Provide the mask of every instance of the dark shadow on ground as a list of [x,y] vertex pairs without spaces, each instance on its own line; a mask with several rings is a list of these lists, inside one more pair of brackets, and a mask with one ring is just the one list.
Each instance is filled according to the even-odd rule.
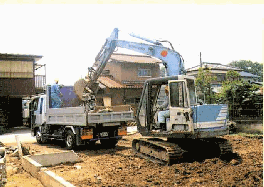
[[[96,144],[94,145],[86,145],[76,146],[73,150],[77,153],[83,153],[90,156],[95,156],[103,154],[113,154],[120,151],[128,149],[130,149],[130,147],[116,145],[113,149],[113,147],[107,147],[104,145],[100,144],[100,142],[96,142]],[[57,149],[65,151],[69,151],[65,148],[63,141],[53,140],[49,140],[47,143],[39,144],[36,142],[32,144],[38,145],[49,148]]]
[[19,127],[14,127],[6,129],[5,128],[5,132],[0,135],[11,135],[9,134],[17,135],[22,134],[29,133],[31,132],[30,128],[23,126],[17,126]]

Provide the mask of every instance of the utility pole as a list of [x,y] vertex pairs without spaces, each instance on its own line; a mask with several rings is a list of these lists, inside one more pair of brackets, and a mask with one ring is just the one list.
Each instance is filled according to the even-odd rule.
[[200,67],[202,67],[203,63],[202,64],[201,52],[200,53]]

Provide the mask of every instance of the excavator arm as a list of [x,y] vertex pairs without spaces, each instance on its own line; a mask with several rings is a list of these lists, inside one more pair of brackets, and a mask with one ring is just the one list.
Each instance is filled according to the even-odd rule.
[[118,31],[116,27],[111,34],[109,38],[107,38],[105,43],[97,55],[95,61],[97,66],[93,68],[94,67],[89,68],[88,78],[88,82],[84,80],[80,80],[76,82],[74,86],[75,92],[78,96],[82,100],[87,103],[86,105],[90,107],[91,111],[95,103],[95,96],[98,90],[98,85],[97,81],[99,77],[102,73],[108,61],[113,53],[116,49],[118,47],[127,49],[144,54],[160,59],[165,67],[167,76],[180,75],[184,73],[184,69],[183,60],[180,54],[173,49],[171,44],[171,49],[166,47],[161,44],[166,41],[154,41],[143,37],[137,36],[134,34],[130,34],[130,36],[140,39],[149,43],[140,43],[127,41],[118,39]]
[[99,77],[100,76],[108,61],[111,56],[116,48],[116,41],[118,38],[118,30],[119,29],[115,28],[110,37],[106,39],[106,41],[97,55],[95,59],[95,60],[98,65],[96,69],[92,68],[89,68],[89,76],[88,74],[89,79],[89,83],[88,87],[94,92],[96,92],[97,89],[96,82]]
[[142,43],[131,42],[122,40],[117,40],[116,43],[117,47],[125,48],[131,50],[157,58],[161,60],[166,69],[167,75],[167,76],[182,75],[184,70],[183,61],[179,53],[171,49],[167,48],[160,44],[161,45],[153,45]]
[[97,69],[89,68],[89,83],[88,87],[95,93],[97,89],[95,85],[96,82],[106,65],[109,59],[117,47],[119,47],[127,49],[144,54],[160,59],[163,63],[166,69],[167,76],[180,75],[184,73],[184,68],[183,61],[181,55],[172,48],[172,49],[163,46],[160,41],[155,41],[135,35],[136,34],[130,34],[130,36],[138,38],[147,42],[152,43],[152,44],[132,42],[123,40],[118,40],[118,30],[116,27],[109,38],[107,38],[105,43],[102,47],[95,59],[97,65]]

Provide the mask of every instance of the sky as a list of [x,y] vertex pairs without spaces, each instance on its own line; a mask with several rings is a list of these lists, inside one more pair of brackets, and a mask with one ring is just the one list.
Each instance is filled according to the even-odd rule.
[[[264,59],[263,51],[264,29],[264,4],[245,5],[231,4],[213,5],[185,4],[140,4],[136,5],[130,4],[83,4],[67,5],[59,4],[55,5],[47,4],[38,5],[34,4],[1,4],[0,7],[0,53],[39,55],[44,57],[37,63],[46,65],[47,83],[52,83],[55,78],[60,80],[60,84],[69,85],[73,85],[75,81],[85,76],[88,71],[88,67],[92,66],[95,58],[105,41],[111,34],[114,28],[119,28],[119,39],[130,41],[140,41],[128,36],[128,33],[134,33],[147,38],[169,40],[173,45],[175,50],[181,54],[184,60],[186,69],[200,64],[200,51],[204,62],[227,64],[235,60],[248,60],[263,63]],[[119,53],[134,53],[129,51],[117,48]]]

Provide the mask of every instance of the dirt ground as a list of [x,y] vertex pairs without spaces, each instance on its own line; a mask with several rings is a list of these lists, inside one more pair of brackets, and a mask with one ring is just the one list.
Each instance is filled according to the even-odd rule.
[[39,181],[24,170],[23,169],[20,160],[16,157],[11,157],[8,155],[7,154],[6,161],[7,179],[7,184],[4,186],[9,187],[43,187],[43,186],[40,181]]
[[[140,134],[126,136],[118,143],[116,149],[107,149],[98,144],[93,148],[88,149],[83,147],[75,151],[84,162],[73,164],[61,165],[48,168],[74,185],[79,187],[90,186],[263,186],[263,139],[249,136],[231,135],[224,136],[224,138],[229,140],[233,146],[233,150],[239,157],[226,161],[216,158],[208,158],[204,154],[204,159],[199,161],[195,160],[195,155],[192,155],[194,159],[169,166],[163,166],[134,156],[131,149],[131,143],[133,139],[141,136]],[[8,182],[6,186],[42,186],[39,182],[23,170],[19,161],[15,158],[7,157],[7,162],[9,166],[15,166],[16,170],[8,174]],[[49,144],[39,145],[36,143],[26,143],[25,146],[29,147],[30,154],[35,154],[64,151],[66,151],[57,144]]]

